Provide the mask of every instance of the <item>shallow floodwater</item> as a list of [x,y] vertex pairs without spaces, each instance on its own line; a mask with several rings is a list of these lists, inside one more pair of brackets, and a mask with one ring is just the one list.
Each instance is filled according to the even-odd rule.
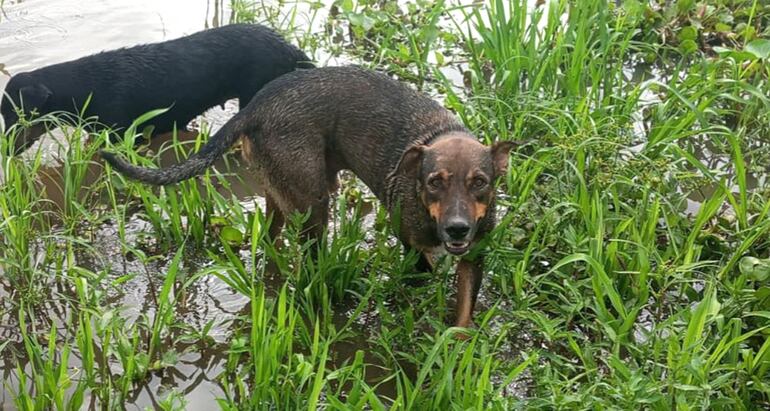
[[105,50],[145,43],[172,39],[210,27],[221,25],[226,19],[227,11],[222,9],[222,2],[214,0],[166,0],[162,1],[142,0],[105,0],[101,1],[63,0],[34,0],[14,1],[5,1],[0,22],[0,61],[11,74],[73,59]]
[[[10,75],[77,58],[105,50],[172,39],[227,22],[229,12],[220,0],[117,0],[95,1],[69,0],[26,0],[22,1],[5,1],[0,18],[0,89],[4,89]],[[159,401],[171,388],[183,393],[191,410],[208,410],[218,408],[215,400],[223,394],[216,380],[223,363],[224,350],[216,344],[206,350],[180,354],[178,364],[161,375],[155,375],[142,387],[136,390],[126,407],[132,409],[156,408]],[[133,320],[153,310],[152,289],[162,283],[168,261],[162,260],[149,266],[126,260],[122,254],[114,226],[104,225],[93,230],[94,256],[89,263],[94,271],[109,265],[114,279],[130,272],[135,276],[107,297],[111,306],[121,307],[126,318]],[[205,277],[189,288],[184,303],[176,306],[178,315],[186,323],[198,329],[213,319],[216,325],[210,334],[218,344],[223,342],[227,331],[226,325],[246,304],[248,300],[214,277]],[[3,353],[0,357],[0,374],[4,383],[0,391],[0,410],[14,408],[9,390],[17,391],[19,382],[12,374],[16,360]],[[58,188],[59,172],[53,161],[40,176],[48,196],[55,204],[62,201]],[[64,333],[68,312],[65,304],[51,298],[47,308],[47,319]],[[215,129],[222,125],[234,112],[238,105],[230,101],[225,108],[213,108],[202,118]],[[0,313],[0,341],[19,342],[17,322]],[[232,189],[245,202],[261,205],[261,198],[253,197],[259,189],[235,180]],[[41,138],[42,150],[46,157],[52,157],[58,147],[60,132]],[[138,235],[151,229],[150,224],[133,217],[128,223],[127,230]],[[185,260],[185,270],[194,270],[196,264],[206,264],[202,261]],[[91,181],[103,170],[95,165],[89,173]],[[14,292],[0,286],[0,299]],[[195,133],[186,133],[181,138],[194,138]],[[72,358],[73,365],[79,364],[79,358]],[[52,290],[53,298],[59,290]]]
[[[161,1],[143,0],[107,0],[103,1],[55,0],[34,0],[14,1],[5,1],[0,17],[0,78],[0,89],[4,89],[11,75],[113,49],[177,38],[208,28],[220,26],[228,20],[229,12],[221,0],[165,0]],[[225,110],[215,106],[205,117],[214,127],[222,124],[230,117]],[[44,153],[54,152],[51,138],[43,138]]]

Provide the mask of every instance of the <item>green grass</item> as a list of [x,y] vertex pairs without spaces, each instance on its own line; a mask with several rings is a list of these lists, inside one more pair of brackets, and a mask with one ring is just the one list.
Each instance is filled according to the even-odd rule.
[[[382,207],[363,213],[372,200],[355,179],[346,180],[333,206],[334,223],[315,260],[298,233],[304,216],[294,216],[279,246],[266,235],[270,219],[233,193],[239,177],[214,172],[174,187],[148,188],[101,168],[93,181],[87,178],[94,152],[108,139],[105,132],[84,146],[82,124],[67,128],[58,180],[63,199],[57,204],[37,178],[44,167],[40,151],[20,158],[0,155],[3,179],[0,191],[0,317],[19,332],[0,344],[6,391],[18,409],[120,408],[164,376],[173,375],[185,355],[197,354],[216,363],[217,404],[223,409],[730,409],[762,409],[770,406],[770,209],[767,167],[770,130],[770,8],[759,1],[622,2],[554,0],[530,9],[524,0],[497,0],[469,5],[452,1],[384,2],[342,0],[333,2],[233,2],[233,21],[269,22],[321,61],[332,54],[386,71],[436,96],[484,141],[517,140],[521,142],[500,185],[501,222],[490,238],[488,269],[470,340],[458,340],[451,316],[454,287],[451,258],[443,259],[434,276],[414,285],[413,255],[402,255]],[[230,317],[197,323],[187,317],[189,300],[205,280],[223,284],[250,303]],[[160,154],[137,153],[132,142],[153,111],[111,147],[138,163],[155,164]],[[177,409],[194,406],[181,388],[153,387],[159,409]],[[115,296],[134,284],[147,284],[141,313],[133,317]],[[161,152],[183,159],[209,137],[206,132],[189,142],[173,137]],[[99,227],[113,228],[121,258],[103,256]],[[453,83],[452,71],[458,72],[463,84]]]

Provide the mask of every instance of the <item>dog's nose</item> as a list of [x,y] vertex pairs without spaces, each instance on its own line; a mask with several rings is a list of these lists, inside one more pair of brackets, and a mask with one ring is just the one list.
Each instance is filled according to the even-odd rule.
[[467,222],[457,219],[459,220],[451,220],[445,230],[447,234],[451,239],[456,240],[464,240],[466,236],[470,230],[470,226]]

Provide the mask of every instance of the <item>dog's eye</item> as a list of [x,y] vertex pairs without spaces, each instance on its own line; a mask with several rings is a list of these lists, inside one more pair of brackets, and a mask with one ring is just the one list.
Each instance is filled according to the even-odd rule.
[[440,177],[434,177],[430,179],[429,178],[428,183],[429,187],[433,188],[434,189],[438,189],[442,187],[443,181]]
[[488,183],[487,183],[486,179],[485,179],[481,177],[477,177],[475,178],[474,178],[472,183],[472,187],[476,189],[484,188]]

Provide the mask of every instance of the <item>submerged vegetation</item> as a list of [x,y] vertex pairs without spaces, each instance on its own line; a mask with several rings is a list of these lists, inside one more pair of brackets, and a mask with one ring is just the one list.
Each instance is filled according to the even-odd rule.
[[[232,186],[250,177],[237,166],[237,155],[197,180],[159,189],[140,185],[101,168],[93,155],[109,140],[107,131],[85,142],[82,125],[61,127],[66,139],[57,168],[45,166],[40,151],[22,158],[0,155],[0,319],[0,365],[7,401],[24,410],[100,408],[121,409],[159,379],[146,406],[163,409],[193,409],[188,392],[175,389],[180,363],[217,370],[214,395],[221,409],[757,409],[770,407],[770,190],[767,165],[770,160],[770,6],[759,0],[596,1],[491,0],[486,2],[361,0],[262,2],[232,0],[233,20],[266,23],[279,29],[323,65],[342,60],[382,69],[437,97],[485,142],[502,139],[522,142],[500,187],[500,223],[490,241],[487,272],[469,340],[458,340],[452,324],[453,273],[447,257],[430,278],[411,269],[415,256],[402,254],[383,210],[353,178],[346,178],[335,202],[333,232],[315,260],[297,232],[304,216],[295,216],[279,248],[266,237],[269,222],[251,197],[238,196]],[[209,317],[195,315],[197,286],[210,280],[223,284],[246,303]],[[207,138],[205,131],[192,140],[173,137],[156,155],[184,158]],[[139,154],[132,148],[143,118],[113,147],[138,162],[154,162],[147,152]],[[118,303],[131,292],[142,292],[139,310]],[[3,135],[3,153],[14,136]]]

